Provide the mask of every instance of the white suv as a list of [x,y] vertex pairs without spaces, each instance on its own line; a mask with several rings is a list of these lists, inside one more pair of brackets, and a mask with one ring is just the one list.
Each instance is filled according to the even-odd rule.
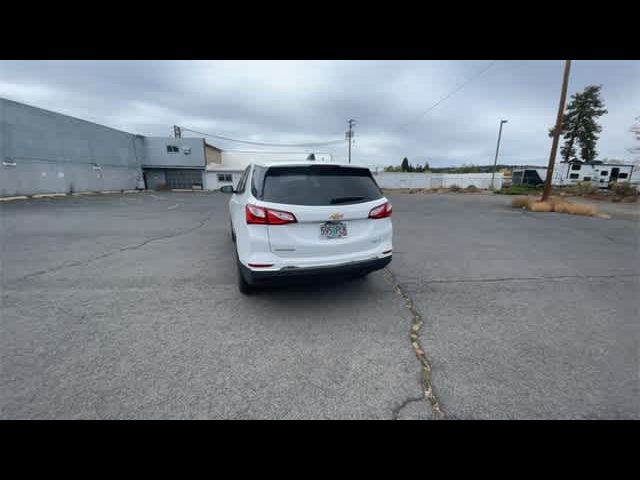
[[346,164],[309,162],[252,164],[246,168],[235,189],[231,185],[220,188],[222,192],[233,194],[229,202],[231,236],[236,245],[238,269],[238,284],[241,292],[249,293],[255,285],[287,277],[347,274],[364,275],[387,266],[392,257],[392,207],[377,185],[368,168]]

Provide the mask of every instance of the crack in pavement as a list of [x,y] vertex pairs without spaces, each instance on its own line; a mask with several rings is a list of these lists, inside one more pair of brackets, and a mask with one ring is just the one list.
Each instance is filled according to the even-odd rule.
[[203,227],[215,214],[211,214],[193,227],[169,234],[153,237],[138,244],[124,247],[84,260],[61,265],[44,270],[34,272],[9,282],[9,284],[35,277],[59,271],[68,268],[86,265],[95,261],[112,256],[121,252],[138,249],[153,242],[184,235]]
[[461,279],[439,280],[428,280],[415,283],[426,284],[434,284],[477,283],[506,282],[504,281],[527,281],[550,280],[581,279],[585,280],[594,279],[632,278],[635,277],[640,277],[640,273],[632,273],[628,274],[595,275],[566,275],[550,276],[528,277],[506,277],[482,279]]
[[399,405],[400,406],[394,408],[392,411],[392,420],[398,420],[398,419],[400,412],[410,404],[419,401],[423,400],[423,397],[410,397],[406,399]]
[[[431,407],[432,418],[437,419],[446,419],[446,416],[434,391],[431,379],[432,371],[432,366],[420,342],[420,332],[424,323],[421,315],[417,310],[412,299],[406,291],[400,285],[392,271],[386,266],[384,270],[384,275],[387,281],[392,285],[395,292],[405,300],[404,306],[411,312],[412,319],[409,337],[416,356],[422,367],[422,382],[423,398],[429,402]],[[402,406],[397,412],[408,405],[408,401],[406,405]]]

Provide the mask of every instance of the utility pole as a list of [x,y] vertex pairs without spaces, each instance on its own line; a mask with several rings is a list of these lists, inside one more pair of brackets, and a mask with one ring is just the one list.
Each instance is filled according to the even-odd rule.
[[354,125],[356,121],[354,119],[350,119],[346,122],[348,123],[349,129],[346,133],[346,137],[348,141],[348,163],[351,163],[351,149],[352,139],[354,135],[353,129],[353,125]]
[[174,137],[177,138],[181,138],[181,129],[179,126],[175,125],[174,126]]
[[502,120],[500,121],[499,132],[495,156],[494,160],[494,164],[491,182],[491,189],[493,192],[494,188],[494,181],[496,170],[498,156],[500,144],[501,136],[502,129],[504,124],[508,122],[507,120]]
[[565,106],[568,85],[571,62],[571,60],[566,60],[565,63],[562,88],[558,111],[557,118],[554,130],[553,140],[548,165],[547,174],[542,197],[542,201],[547,201],[551,193],[552,181],[555,160],[560,134],[562,129],[563,117]]

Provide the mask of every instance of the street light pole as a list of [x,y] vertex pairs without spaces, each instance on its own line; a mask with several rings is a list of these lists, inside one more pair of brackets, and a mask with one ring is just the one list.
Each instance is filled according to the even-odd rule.
[[502,120],[500,121],[499,132],[495,156],[492,176],[491,183],[491,190],[494,190],[494,181],[496,170],[498,156],[501,138],[501,134],[502,130],[504,124],[508,122],[507,120]]
[[346,134],[348,142],[348,163],[351,163],[351,146],[353,134],[353,125],[355,124],[355,120],[351,119],[349,120],[348,121],[349,129]]

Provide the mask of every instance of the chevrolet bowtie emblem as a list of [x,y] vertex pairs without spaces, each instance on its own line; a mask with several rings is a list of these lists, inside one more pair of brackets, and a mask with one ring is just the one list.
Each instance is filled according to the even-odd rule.
[[330,215],[330,219],[335,220],[339,220],[343,218],[345,216],[341,213],[332,213],[334,214]]

